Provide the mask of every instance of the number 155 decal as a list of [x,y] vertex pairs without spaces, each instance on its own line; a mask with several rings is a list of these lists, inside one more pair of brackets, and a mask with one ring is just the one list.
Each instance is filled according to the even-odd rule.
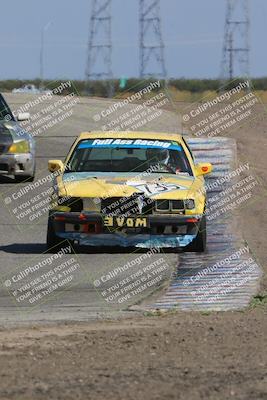
[[131,186],[133,186],[148,197],[162,193],[167,192],[178,190],[186,190],[187,188],[182,186],[174,185],[176,184],[160,183],[143,183],[145,184],[131,182]]

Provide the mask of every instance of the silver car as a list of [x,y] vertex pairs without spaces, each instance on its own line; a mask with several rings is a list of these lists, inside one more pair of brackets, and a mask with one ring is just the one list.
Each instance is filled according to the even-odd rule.
[[34,181],[35,169],[35,143],[33,137],[18,124],[18,121],[23,121],[29,118],[29,114],[25,113],[20,114],[15,118],[1,93],[0,96],[0,175],[14,175],[15,181],[20,182],[25,180],[30,181]]

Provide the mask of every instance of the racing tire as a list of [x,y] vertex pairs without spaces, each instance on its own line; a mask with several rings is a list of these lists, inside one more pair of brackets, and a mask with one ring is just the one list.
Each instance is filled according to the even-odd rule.
[[186,247],[186,251],[189,252],[205,252],[206,248],[207,237],[206,226],[206,216],[203,216],[203,217],[200,224],[198,233],[195,239]]
[[53,222],[50,216],[49,215],[47,229],[46,245],[47,251],[49,251],[51,253],[55,253],[59,251],[63,247],[62,242],[64,242],[60,238],[56,236],[55,231],[53,226]]
[[19,183],[23,183],[25,180],[25,183],[29,182],[29,183],[34,181],[35,177],[36,168],[36,164],[34,164],[34,166],[32,170],[30,175],[20,175],[14,176],[16,182]]

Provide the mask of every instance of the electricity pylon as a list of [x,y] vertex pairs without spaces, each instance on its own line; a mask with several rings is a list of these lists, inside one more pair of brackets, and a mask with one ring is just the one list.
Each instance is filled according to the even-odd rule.
[[87,91],[90,92],[90,82],[93,80],[105,79],[109,81],[108,95],[112,96],[113,86],[112,81],[113,77],[112,68],[112,40],[111,27],[112,23],[111,12],[111,0],[93,0],[90,22],[87,63],[86,70]]
[[224,40],[223,49],[223,54],[221,68],[221,81],[231,80],[236,77],[249,77],[250,71],[250,43],[249,39],[250,35],[250,25],[249,4],[249,0],[227,0],[227,4],[225,24]]
[[147,77],[159,77],[165,79],[167,74],[166,70],[164,54],[164,46],[161,27],[160,6],[160,0],[139,0],[139,13],[140,35],[140,77],[144,78]]

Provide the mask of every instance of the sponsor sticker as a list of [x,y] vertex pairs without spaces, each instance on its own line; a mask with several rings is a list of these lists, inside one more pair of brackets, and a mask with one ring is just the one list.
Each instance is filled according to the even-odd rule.
[[134,148],[138,148],[142,147],[147,148],[153,148],[170,149],[179,151],[183,151],[181,147],[177,142],[172,142],[156,140],[136,139],[114,139],[105,139],[85,140],[80,143],[78,147],[80,149],[86,148],[105,147],[109,147]]
[[163,193],[165,193],[177,190],[186,190],[189,188],[182,186],[178,185],[169,183],[150,183],[140,182],[128,181],[127,184],[128,186],[132,186],[137,189],[148,197]]

